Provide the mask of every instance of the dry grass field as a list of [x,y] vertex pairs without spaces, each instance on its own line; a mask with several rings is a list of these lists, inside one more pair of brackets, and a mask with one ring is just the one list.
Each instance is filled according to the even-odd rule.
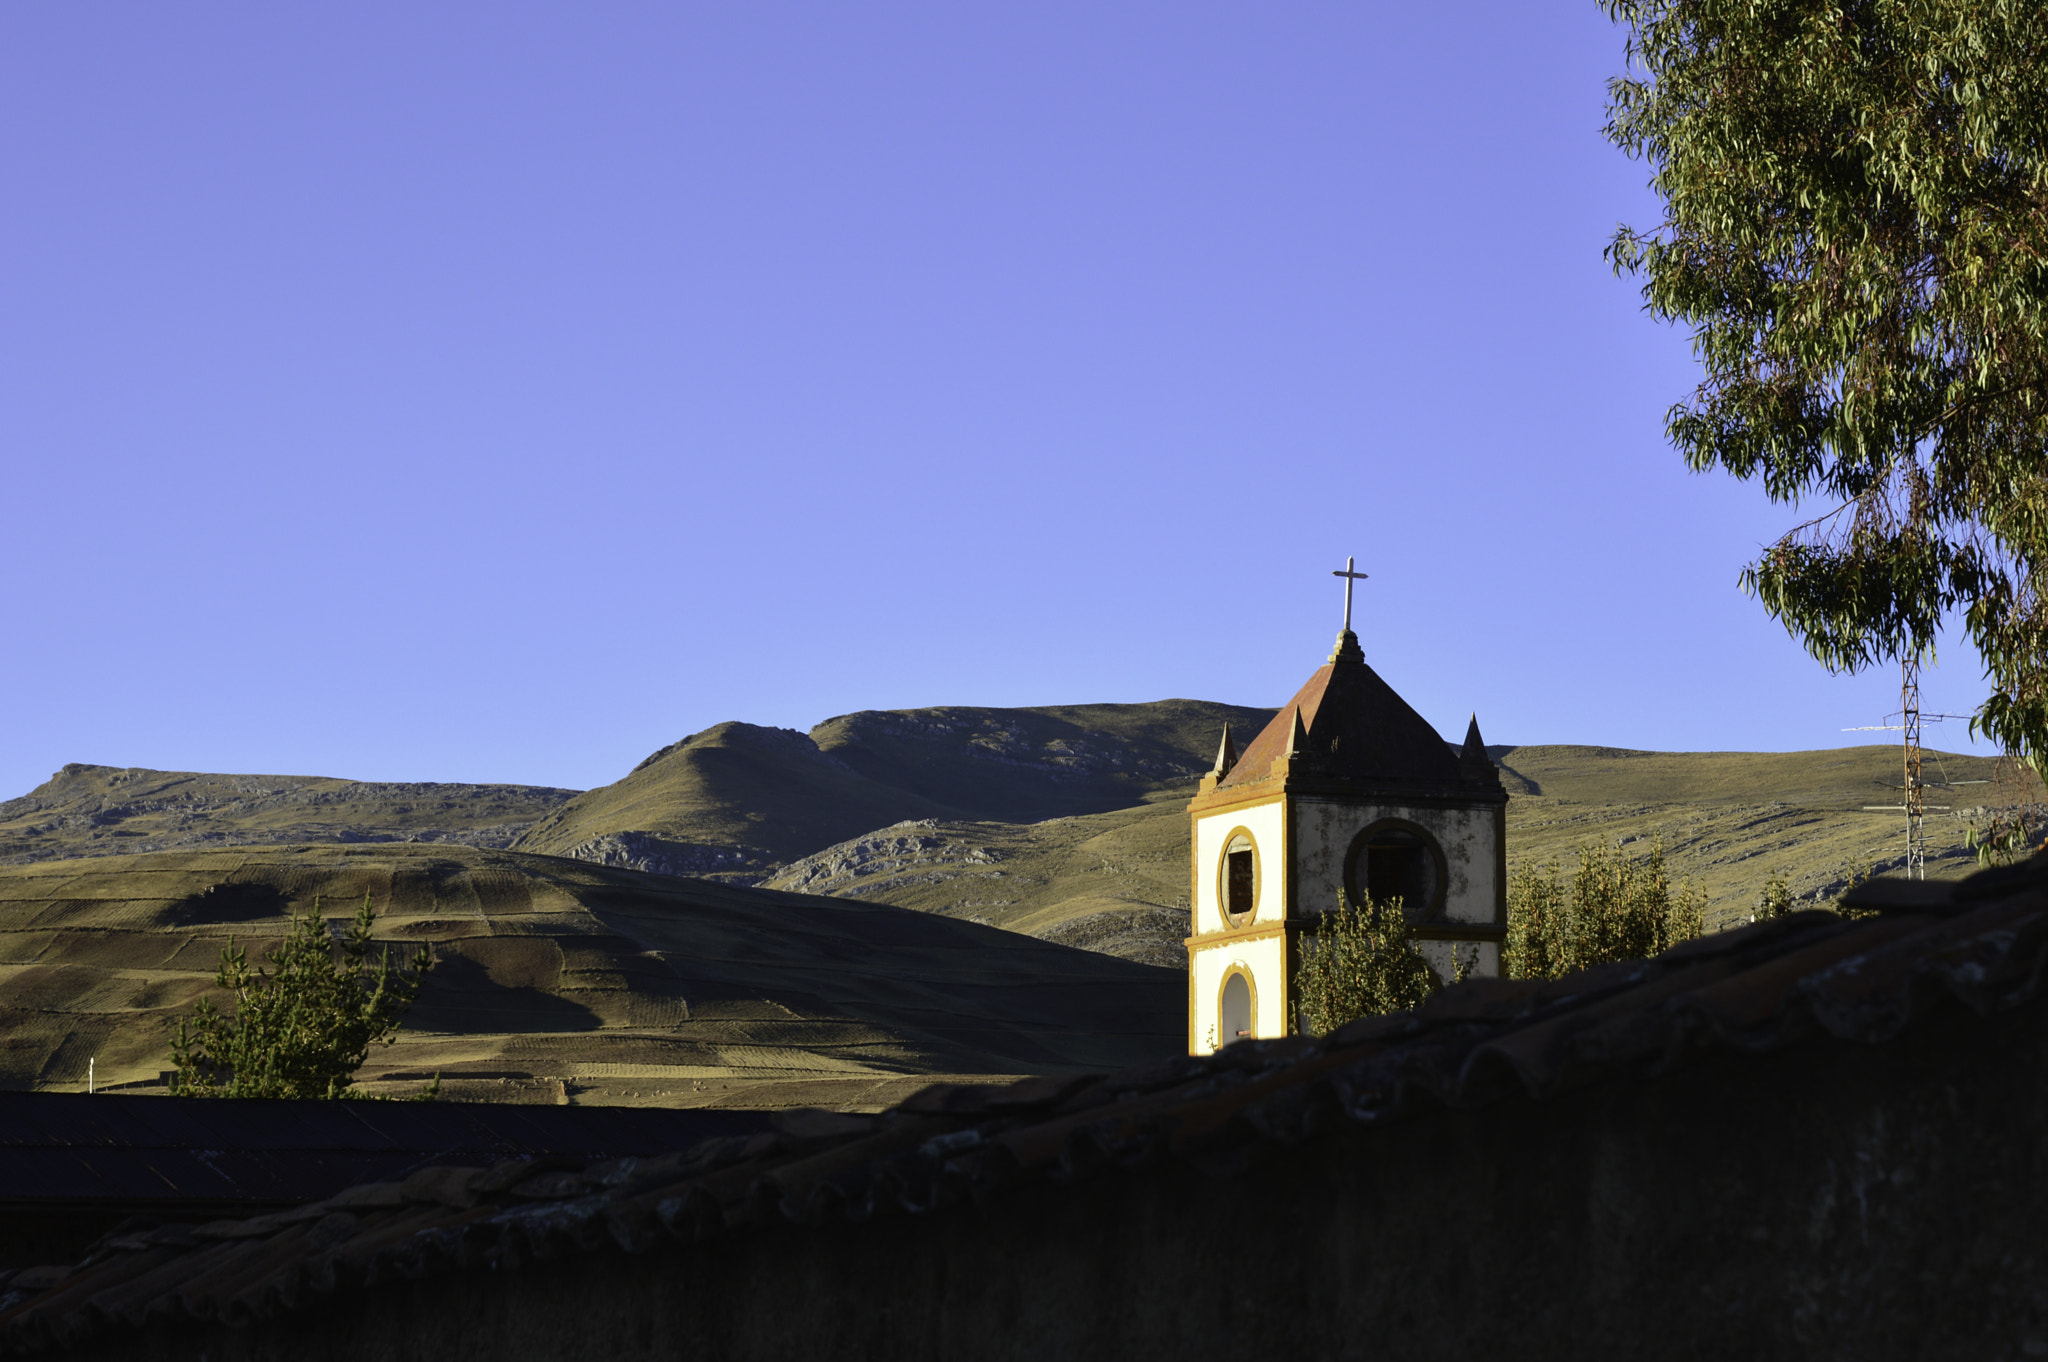
[[[1492,748],[1512,797],[1508,809],[1510,871],[1555,860],[1569,870],[1580,844],[1601,842],[1644,853],[1661,840],[1672,876],[1696,881],[1707,893],[1710,930],[1745,921],[1768,879],[1783,875],[1795,895],[1821,905],[1842,891],[1853,874],[1896,870],[1904,851],[1902,814],[1862,808],[1898,801],[1899,748],[1872,746],[1798,753],[1663,753],[1577,746]],[[1187,914],[1187,792],[1169,789],[1134,808],[1020,824],[962,821],[886,827],[786,865],[765,881],[769,886],[885,902],[974,920],[1170,967],[1183,964]],[[1956,877],[1977,867],[1965,841],[1977,804],[1990,798],[1989,784],[1957,784],[1952,791],[1935,790],[1927,823],[1930,875]],[[1989,782],[1995,762],[1981,757],[1929,754],[1928,779]]]
[[1104,1070],[1168,1057],[1181,1050],[1185,988],[1176,974],[971,923],[875,904],[815,898],[463,846],[288,847],[99,858],[0,869],[0,1086],[82,1090],[91,1059],[101,1084],[153,1086],[166,1066],[174,1023],[205,990],[230,933],[257,954],[283,931],[292,906],[345,918],[367,892],[380,910],[379,934],[405,952],[430,941],[440,961],[396,1046],[374,1052],[361,1077],[368,1092],[403,1096],[438,1072],[447,1097],[483,1100],[880,1108],[936,1076]]
[[[225,776],[74,765],[1,809],[0,930],[0,1086],[82,1088],[90,1059],[104,1084],[158,1083],[174,1023],[204,991],[230,932],[260,953],[296,906],[344,918],[368,892],[393,943],[433,942],[441,960],[398,1046],[372,1055],[363,1085],[399,1096],[439,1072],[449,1097],[481,1100],[879,1107],[935,1076],[1113,1068],[1179,1052],[1183,1035],[1189,795],[1227,720],[1246,744],[1271,712],[1167,700],[1158,704],[869,712],[832,719],[806,733],[726,723],[659,750],[619,782],[585,793],[524,786],[383,785],[308,777]],[[1898,802],[1899,748],[1887,745],[1797,753],[1664,753],[1577,746],[1491,748],[1507,788],[1510,868],[1571,861],[1580,845],[1665,846],[1670,873],[1706,889],[1710,930],[1743,921],[1773,875],[1810,903],[1827,903],[1854,875],[1898,866],[1902,817],[1864,807]],[[1957,876],[1975,867],[1966,832],[1994,793],[1991,760],[1932,753],[1929,817],[1930,873]]]

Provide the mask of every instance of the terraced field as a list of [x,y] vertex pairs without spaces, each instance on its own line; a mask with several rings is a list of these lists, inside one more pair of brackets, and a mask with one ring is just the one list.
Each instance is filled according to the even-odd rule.
[[361,1079],[369,1092],[403,1096],[438,1072],[448,1097],[542,1102],[660,1102],[673,1105],[881,1107],[937,1076],[1093,1071],[1164,1059],[1182,1049],[1184,990],[1180,975],[959,920],[876,904],[788,894],[477,848],[404,845],[314,846],[100,858],[0,869],[0,1086],[82,1089],[92,1060],[101,1084],[146,1087],[160,1083],[175,1022],[208,987],[221,949],[232,935],[258,956],[299,908],[343,919],[367,893],[382,912],[378,931],[402,953],[430,941],[439,961],[397,1045],[374,1053]]

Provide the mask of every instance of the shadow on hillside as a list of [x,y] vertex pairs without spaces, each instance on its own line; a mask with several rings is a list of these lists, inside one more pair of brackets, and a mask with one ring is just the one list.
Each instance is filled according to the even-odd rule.
[[493,982],[485,963],[442,948],[436,955],[436,964],[404,1022],[408,1030],[448,1032],[460,1034],[516,1032],[563,1033],[599,1030],[603,1022],[590,1008],[533,985],[506,986]]
[[197,926],[246,922],[290,916],[289,897],[274,885],[259,883],[222,883],[209,886],[175,902],[160,915],[159,921],[166,926]]

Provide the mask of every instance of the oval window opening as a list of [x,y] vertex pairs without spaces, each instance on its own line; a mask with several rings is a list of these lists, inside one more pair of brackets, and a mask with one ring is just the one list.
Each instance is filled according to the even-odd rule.
[[1232,973],[1225,982],[1221,993],[1218,1046],[1223,1046],[1252,1036],[1251,995],[1246,976],[1241,973]]
[[1223,897],[1225,914],[1235,923],[1254,912],[1256,901],[1256,869],[1254,848],[1249,838],[1241,834],[1232,838],[1225,850]]

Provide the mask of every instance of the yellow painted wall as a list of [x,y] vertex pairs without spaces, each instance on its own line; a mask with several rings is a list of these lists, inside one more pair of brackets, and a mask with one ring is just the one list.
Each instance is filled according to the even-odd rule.
[[1255,997],[1254,1030],[1258,1039],[1286,1036],[1286,951],[1284,934],[1276,932],[1270,936],[1251,939],[1227,939],[1208,945],[1197,942],[1190,961],[1191,1019],[1189,1049],[1192,1054],[1210,1054],[1216,1047],[1217,1031],[1220,993],[1225,978],[1233,966],[1241,967],[1251,978]]
[[1232,831],[1241,827],[1251,834],[1258,852],[1259,885],[1254,922],[1261,923],[1277,922],[1285,915],[1282,820],[1283,803],[1277,800],[1263,804],[1218,812],[1197,820],[1193,842],[1196,894],[1193,917],[1195,935],[1225,930],[1228,925],[1221,908],[1221,853]]

